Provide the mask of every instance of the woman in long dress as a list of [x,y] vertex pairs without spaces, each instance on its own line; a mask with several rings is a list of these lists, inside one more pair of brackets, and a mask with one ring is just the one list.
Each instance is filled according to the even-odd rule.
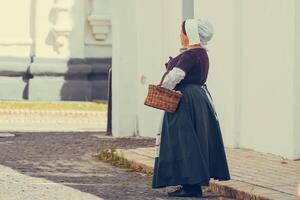
[[202,193],[201,186],[208,186],[211,178],[219,180],[229,180],[230,178],[220,127],[218,118],[209,92],[205,84],[207,79],[209,68],[209,61],[207,52],[204,47],[208,41],[212,38],[213,32],[213,26],[208,22],[203,20],[189,19],[182,23],[182,28],[180,36],[182,45],[187,49],[174,58],[170,58],[169,62],[165,64],[167,69],[171,72],[166,76],[162,86],[169,89],[173,89],[181,91],[183,95],[177,109],[174,113],[165,112],[161,129],[160,148],[155,161],[152,188],[160,188],[170,186],[179,186],[179,188],[173,192],[168,193],[169,196],[178,197],[201,197]]

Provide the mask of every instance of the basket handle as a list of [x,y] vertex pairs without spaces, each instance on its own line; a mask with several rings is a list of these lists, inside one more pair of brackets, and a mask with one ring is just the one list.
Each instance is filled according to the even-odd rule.
[[166,76],[171,70],[167,70],[163,75],[159,84],[157,85],[160,86],[161,86]]

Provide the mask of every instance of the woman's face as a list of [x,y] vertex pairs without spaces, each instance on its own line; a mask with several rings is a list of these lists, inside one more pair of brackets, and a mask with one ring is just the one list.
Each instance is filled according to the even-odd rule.
[[181,30],[180,37],[182,46],[184,47],[188,47],[189,41],[188,42],[188,38],[183,32],[181,28]]

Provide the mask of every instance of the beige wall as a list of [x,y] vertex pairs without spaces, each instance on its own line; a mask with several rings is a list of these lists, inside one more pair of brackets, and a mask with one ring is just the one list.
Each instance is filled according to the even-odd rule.
[[13,55],[19,57],[29,57],[31,53],[32,38],[31,36],[30,27],[31,21],[30,23],[31,15],[30,11],[31,7],[31,1],[29,0],[20,1],[14,0],[9,1],[5,1],[0,8],[0,22],[1,26],[0,37],[0,56],[5,56],[5,57]]

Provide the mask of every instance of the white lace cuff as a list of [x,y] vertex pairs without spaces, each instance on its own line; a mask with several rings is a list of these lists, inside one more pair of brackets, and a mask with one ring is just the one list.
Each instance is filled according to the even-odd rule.
[[162,84],[162,87],[164,87],[168,89],[174,89],[177,84],[183,79],[184,79],[185,75],[185,72],[181,69],[177,67],[174,67],[166,76]]

